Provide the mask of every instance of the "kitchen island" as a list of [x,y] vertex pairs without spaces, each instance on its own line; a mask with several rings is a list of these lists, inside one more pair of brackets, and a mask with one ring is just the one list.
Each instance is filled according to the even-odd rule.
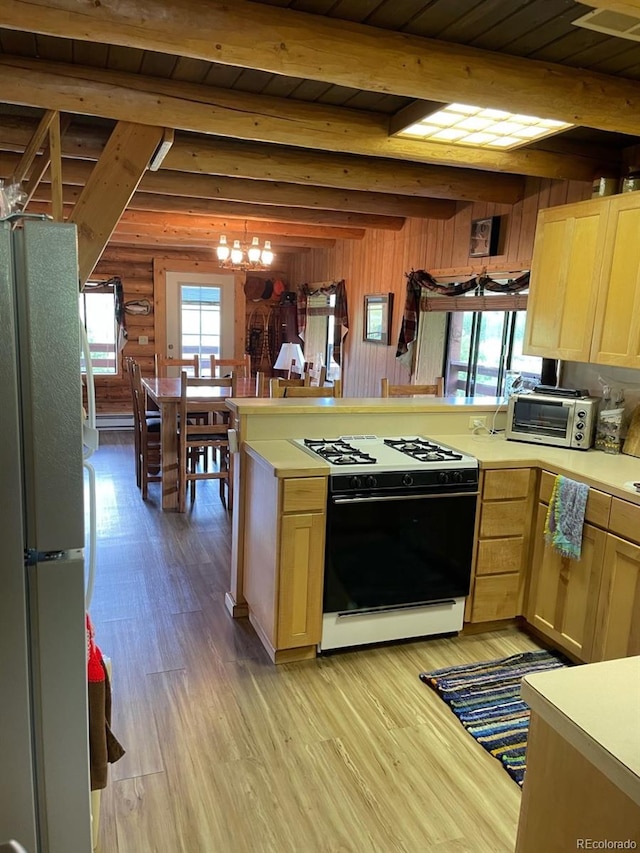
[[[240,456],[236,471],[236,496],[233,520],[232,584],[225,601],[233,616],[249,615],[274,660],[315,656],[321,609],[327,464],[294,445],[290,439],[335,437],[343,434],[423,435],[478,458],[485,486],[480,515],[489,519],[489,510],[495,511],[498,530],[478,531],[480,543],[465,620],[481,624],[527,615],[531,560],[535,539],[533,521],[546,499],[543,487],[556,473],[575,478],[591,486],[595,513],[598,565],[589,566],[590,592],[581,578],[573,595],[583,597],[578,609],[587,608],[590,622],[609,625],[608,631],[573,644],[575,628],[546,630],[547,615],[538,613],[534,626],[552,642],[583,661],[633,653],[637,637],[616,635],[616,623],[622,633],[635,619],[634,591],[640,583],[640,549],[636,534],[640,527],[640,496],[629,484],[640,480],[640,459],[507,441],[500,435],[473,435],[468,428],[470,415],[481,412],[500,429],[504,424],[504,414],[493,399],[484,403],[430,398],[380,400],[343,398],[332,400],[234,400],[229,402],[240,436]],[[298,620],[300,646],[288,646],[280,657],[274,632],[284,599],[289,609],[289,628]],[[517,510],[519,528],[502,534],[500,526]],[[601,567],[604,537],[611,552],[610,569]],[[482,577],[482,554],[489,553],[494,563]],[[244,591],[251,587],[256,607],[248,606]],[[263,621],[268,621],[271,643],[265,642]],[[503,566],[506,555],[517,564]],[[505,494],[494,490],[499,479]],[[521,484],[522,494],[514,493],[515,483]],[[288,562],[289,570],[283,573],[283,559]],[[572,597],[569,615],[575,619]],[[270,559],[264,560],[266,542]]]

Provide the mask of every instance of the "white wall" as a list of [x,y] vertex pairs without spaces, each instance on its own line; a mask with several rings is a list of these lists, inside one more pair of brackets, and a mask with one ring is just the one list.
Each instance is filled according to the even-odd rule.
[[627,419],[629,418],[636,405],[640,404],[640,370],[630,368],[612,367],[600,365],[571,362],[563,362],[560,385],[564,387],[588,388],[593,396],[602,397],[602,386],[598,380],[601,379],[612,388],[612,399],[618,389],[624,389],[625,407]]

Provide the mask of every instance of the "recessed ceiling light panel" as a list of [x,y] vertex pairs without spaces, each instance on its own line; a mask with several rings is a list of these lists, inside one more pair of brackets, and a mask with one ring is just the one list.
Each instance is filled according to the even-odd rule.
[[512,149],[572,127],[569,123],[522,114],[514,114],[499,110],[454,103],[412,124],[395,134],[432,141],[451,142],[455,144],[507,150]]

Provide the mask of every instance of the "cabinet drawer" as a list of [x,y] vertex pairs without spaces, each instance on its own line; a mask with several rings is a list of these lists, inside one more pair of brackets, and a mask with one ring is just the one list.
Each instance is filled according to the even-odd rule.
[[498,620],[512,618],[518,615],[519,580],[520,576],[516,573],[509,574],[479,577],[475,580],[471,618],[471,622],[478,622]]
[[636,543],[640,543],[640,506],[617,498],[612,498],[611,509],[609,523],[609,530],[623,538],[630,540]]
[[[608,495],[596,489],[590,488],[585,513],[585,521],[600,527],[607,528],[609,521],[609,516],[612,498]],[[548,504],[550,501],[555,480],[556,475],[549,472],[543,471],[541,477],[539,497],[540,501]]]
[[317,511],[324,511],[326,507],[327,493],[327,480],[323,477],[316,477],[312,478],[300,478],[284,479],[283,484],[282,507],[282,513]]
[[527,497],[532,473],[530,467],[520,469],[503,469],[486,471],[484,475],[483,500],[523,498]]
[[512,500],[507,501],[483,503],[481,513],[480,530],[479,534],[481,538],[490,537],[502,537],[523,535],[529,522],[530,505],[527,500]]
[[522,565],[524,544],[524,540],[522,536],[511,538],[501,538],[484,540],[479,542],[476,566],[476,575],[487,575],[511,572],[519,572]]

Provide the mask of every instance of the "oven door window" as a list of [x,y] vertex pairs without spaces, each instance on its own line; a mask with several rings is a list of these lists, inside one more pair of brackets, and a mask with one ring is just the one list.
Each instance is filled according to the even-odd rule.
[[331,499],[328,507],[324,599],[324,613],[381,607],[385,608],[462,597],[469,593],[476,500],[476,495],[451,495],[367,501]]
[[568,434],[568,422],[572,408],[559,402],[543,402],[517,399],[514,407],[513,430],[519,432],[563,438]]

